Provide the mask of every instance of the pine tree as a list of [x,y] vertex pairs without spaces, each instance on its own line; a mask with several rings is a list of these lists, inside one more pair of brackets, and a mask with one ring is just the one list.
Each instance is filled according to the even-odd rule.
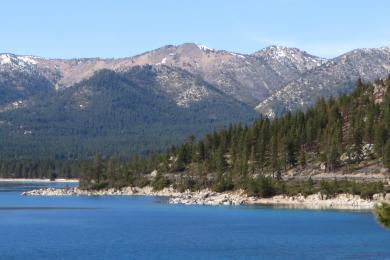
[[386,143],[387,136],[387,132],[383,124],[377,124],[374,129],[374,149],[377,156],[381,158],[383,155],[383,150]]
[[249,173],[253,175],[255,174],[257,162],[256,159],[255,146],[253,145],[252,144],[251,149],[249,160]]
[[[89,165],[83,178],[102,183],[106,182],[105,177],[111,183],[119,178],[126,182],[137,179],[145,180],[145,175],[155,168],[162,173],[173,171],[178,171],[188,176],[188,180],[192,182],[191,187],[206,187],[217,178],[223,187],[229,186],[227,176],[230,176],[230,183],[234,184],[235,188],[252,185],[248,174],[253,175],[258,171],[266,175],[282,175],[285,170],[298,164],[302,167],[316,163],[319,155],[321,161],[325,163],[328,171],[333,171],[340,167],[349,167],[366,159],[363,150],[364,145],[374,143],[375,155],[384,162],[385,167],[390,167],[390,145],[388,141],[390,126],[390,92],[385,95],[384,102],[378,103],[374,97],[372,85],[364,84],[360,81],[356,90],[350,95],[343,95],[336,99],[331,98],[327,101],[320,99],[312,108],[308,108],[306,112],[291,112],[271,120],[267,118],[261,118],[254,122],[252,126],[238,125],[230,125],[228,129],[217,131],[207,135],[195,144],[193,137],[188,138],[185,143],[167,150],[164,154],[145,157],[134,156],[126,165],[126,170],[122,170],[118,162],[96,162],[103,160],[95,158],[95,163]],[[18,175],[26,175],[31,176],[48,174],[54,171],[58,172],[59,166],[48,160],[37,169],[33,165],[16,163],[0,167],[0,172],[14,172]],[[386,82],[381,84],[390,85],[390,77]],[[104,165],[96,168],[96,164]],[[66,171],[59,170],[62,175]],[[340,155],[346,166],[341,162]],[[256,183],[255,188],[260,193]]]
[[339,153],[339,149],[337,144],[338,143],[333,140],[332,139],[330,146],[329,151],[327,154],[327,170],[329,171],[333,171],[338,167],[339,163],[339,157],[340,157]]
[[222,147],[221,147],[217,150],[216,161],[216,169],[218,173],[224,173],[226,171],[227,167],[227,163],[225,159],[225,156],[224,151]]
[[271,152],[270,165],[271,169],[270,169],[272,173],[274,173],[280,170],[280,166],[278,152],[278,144],[277,140],[275,136],[272,136],[271,141]]
[[307,162],[306,155],[306,151],[302,148],[300,151],[299,159],[299,163],[302,168],[304,168],[306,166]]
[[381,203],[381,204],[376,206],[375,209],[375,213],[378,220],[383,226],[389,229],[390,229],[390,204],[388,203]]
[[100,155],[98,153],[95,157],[94,161],[93,172],[94,170],[93,177],[96,180],[97,184],[100,184],[104,176],[104,167],[103,162]]
[[291,166],[296,166],[297,162],[297,156],[296,145],[293,137],[288,137],[287,144],[287,163]]
[[389,169],[390,169],[390,141],[389,139],[386,143],[385,148],[384,146],[383,160],[384,166]]

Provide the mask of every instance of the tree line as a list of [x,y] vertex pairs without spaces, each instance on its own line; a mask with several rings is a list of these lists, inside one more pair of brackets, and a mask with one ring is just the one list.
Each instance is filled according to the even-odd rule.
[[80,169],[82,164],[84,165],[93,163],[89,160],[81,161],[72,161],[41,159],[43,160],[0,160],[0,178],[48,178],[52,179],[61,178],[78,178],[80,174]]
[[[171,147],[164,152],[144,157],[135,157],[125,161],[96,158],[94,163],[81,171],[82,187],[99,187],[152,184],[158,187],[173,184],[180,188],[191,189],[212,188],[219,191],[235,189],[255,190],[259,187],[276,187],[285,172],[291,169],[320,168],[328,172],[340,170],[350,172],[370,161],[390,169],[390,95],[389,91],[390,77],[370,84],[358,80],[355,92],[327,100],[319,99],[314,106],[304,111],[289,112],[274,119],[263,117],[255,121],[252,125],[232,124],[228,128],[211,133],[197,141],[192,135],[181,145]],[[150,177],[152,172],[156,173],[154,177]]]

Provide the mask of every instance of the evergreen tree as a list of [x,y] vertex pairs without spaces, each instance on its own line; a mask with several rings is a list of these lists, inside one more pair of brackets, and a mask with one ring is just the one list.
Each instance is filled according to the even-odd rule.
[[383,226],[389,229],[390,229],[390,204],[388,203],[382,203],[381,205],[377,205],[375,208],[375,213],[378,220]]
[[[147,174],[156,169],[162,174],[175,172],[186,177],[181,178],[181,183],[194,189],[212,186],[219,190],[234,188],[249,188],[253,193],[260,194],[262,185],[271,185],[274,190],[286,189],[281,179],[285,171],[298,164],[302,167],[317,167],[321,162],[326,164],[326,171],[335,171],[340,168],[348,169],[366,159],[362,149],[368,144],[374,143],[375,154],[383,162],[386,167],[390,167],[390,144],[388,144],[388,135],[390,128],[390,94],[385,94],[383,102],[379,103],[371,85],[361,83],[351,95],[343,95],[336,99],[331,98],[327,101],[319,99],[317,103],[306,111],[291,112],[271,120],[267,118],[259,118],[251,126],[243,125],[230,125],[228,129],[213,132],[196,142],[194,137],[190,137],[181,145],[175,146],[160,155],[152,154],[145,156],[135,156],[122,167],[120,161],[107,162],[95,157],[95,162],[86,168],[82,178],[104,184],[108,182],[111,186],[121,182],[137,183],[140,179],[142,184],[147,183]],[[34,175],[37,170],[30,164],[13,164],[0,167],[1,171],[14,172],[18,175]],[[333,195],[337,190],[339,183],[327,184],[321,188]],[[41,166],[44,172],[57,171],[57,166],[48,162]],[[263,176],[276,176],[278,180],[251,179],[259,173]],[[307,185],[303,185],[298,189],[302,192],[311,192]],[[360,194],[369,194],[373,192],[361,191]],[[390,78],[382,84],[390,84]],[[104,165],[96,168],[97,163]]]
[[390,141],[389,139],[386,143],[385,147],[384,148],[383,160],[384,166],[389,169],[390,169]]
[[387,136],[387,132],[383,124],[378,124],[375,126],[374,133],[374,148],[375,152],[378,157],[382,157],[383,155],[383,150],[386,143]]

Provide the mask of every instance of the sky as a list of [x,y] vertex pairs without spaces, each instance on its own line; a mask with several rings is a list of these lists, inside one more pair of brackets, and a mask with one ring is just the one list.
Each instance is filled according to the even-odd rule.
[[270,45],[279,45],[299,48],[317,56],[331,58],[356,48],[366,48],[390,46],[390,1],[382,0],[273,0],[266,1],[253,0],[118,0],[0,0],[0,53],[9,53],[34,55],[51,58],[98,57],[109,58],[128,57],[169,44],[179,44],[189,42],[204,44],[212,48],[249,54]]

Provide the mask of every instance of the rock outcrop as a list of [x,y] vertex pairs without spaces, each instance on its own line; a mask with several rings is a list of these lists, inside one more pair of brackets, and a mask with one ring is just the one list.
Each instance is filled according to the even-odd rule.
[[352,210],[371,209],[378,203],[385,202],[390,202],[390,193],[384,194],[375,194],[372,199],[364,199],[357,195],[347,194],[340,194],[334,197],[327,197],[319,193],[310,195],[306,197],[302,195],[290,196],[280,195],[269,198],[258,198],[249,196],[242,190],[233,191],[220,193],[208,190],[178,192],[171,187],[159,191],[155,191],[152,187],[148,186],[143,188],[133,187],[127,187],[119,189],[89,190],[84,190],[77,188],[56,189],[54,188],[40,189],[23,192],[22,195],[29,196],[131,196],[135,195],[146,196],[154,196],[169,197],[168,203],[173,204],[196,205],[210,205],[214,206],[219,205],[269,205],[283,207],[299,208],[318,209],[348,209]]
[[66,188],[62,189],[50,188],[37,189],[29,191],[23,192],[22,195],[27,196],[115,196],[128,195],[128,196],[132,195],[155,196],[178,196],[180,193],[176,191],[172,188],[164,188],[163,190],[157,191],[153,190],[153,188],[149,186],[143,188],[135,187],[126,187],[119,189],[113,188],[98,190],[84,190],[76,187],[74,188]]

